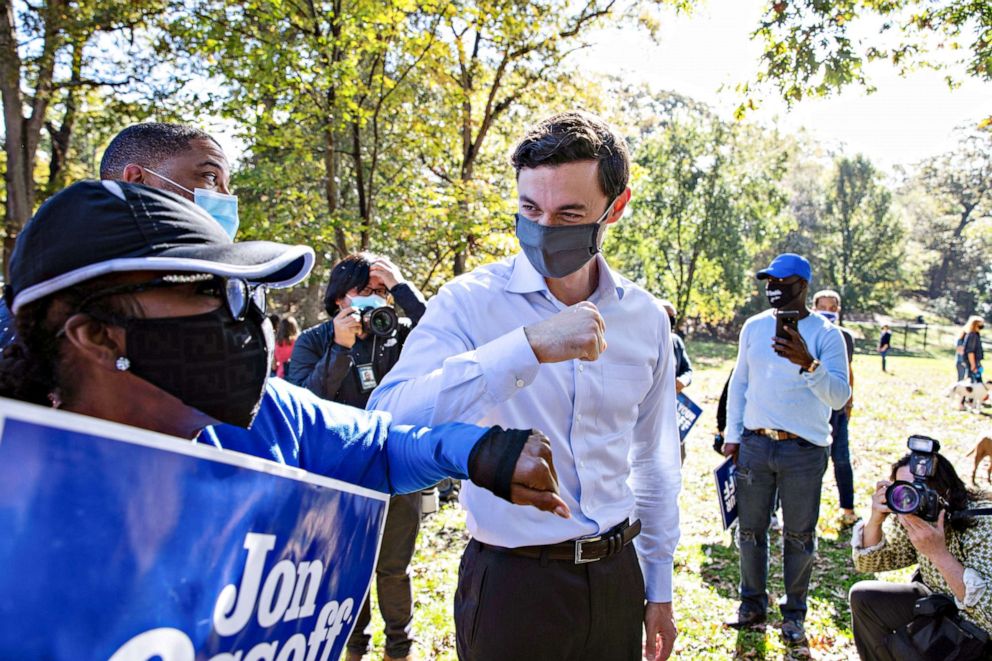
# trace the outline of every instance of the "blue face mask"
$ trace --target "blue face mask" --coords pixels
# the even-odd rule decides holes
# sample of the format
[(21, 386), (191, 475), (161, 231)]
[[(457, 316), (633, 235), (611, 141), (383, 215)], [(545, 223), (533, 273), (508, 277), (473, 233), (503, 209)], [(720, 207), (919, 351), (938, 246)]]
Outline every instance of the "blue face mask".
[(145, 170), (181, 189), (193, 195), (195, 204), (203, 209), (217, 221), (228, 236), (234, 241), (239, 226), (238, 203), (237, 196), (225, 194), (201, 188), (191, 190), (164, 176), (146, 167)]
[(836, 323), (838, 317), (836, 313), (829, 311), (818, 311), (819, 314), (827, 319), (833, 323)]
[(351, 307), (358, 309), (383, 307), (387, 305), (387, 301), (381, 297), (376, 295), (372, 295), (368, 296), (356, 296), (351, 299)]
[(229, 237), (234, 240), (239, 227), (238, 200), (236, 196), (216, 192), (205, 189), (197, 188), (194, 192), (194, 202), (212, 216), (221, 226)]

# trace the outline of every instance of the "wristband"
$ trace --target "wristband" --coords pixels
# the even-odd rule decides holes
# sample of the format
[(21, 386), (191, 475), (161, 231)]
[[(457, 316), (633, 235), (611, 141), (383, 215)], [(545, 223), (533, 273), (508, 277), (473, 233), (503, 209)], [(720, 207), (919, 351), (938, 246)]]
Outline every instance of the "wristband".
[(511, 490), (513, 473), (522, 450), (531, 434), (531, 430), (519, 430), (515, 429), (505, 430), (498, 426), (493, 426), (476, 444), (469, 455), (468, 470), (470, 479), (479, 486), (488, 489), (497, 496), (511, 502)]

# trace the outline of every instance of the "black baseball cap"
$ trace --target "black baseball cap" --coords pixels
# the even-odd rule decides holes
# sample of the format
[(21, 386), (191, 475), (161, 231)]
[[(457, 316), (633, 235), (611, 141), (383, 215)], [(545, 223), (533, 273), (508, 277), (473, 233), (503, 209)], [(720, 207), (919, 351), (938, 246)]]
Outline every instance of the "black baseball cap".
[(19, 307), (85, 281), (111, 273), (134, 271), (192, 272), (239, 278), (276, 287), (289, 287), (304, 279), (313, 267), (314, 251), (305, 245), (294, 246), (264, 241), (233, 242), (209, 214), (183, 197), (157, 188), (115, 181), (83, 181), (67, 187), (46, 201), (18, 235), (9, 266), (9, 281), (4, 290), (4, 298), (14, 314)]

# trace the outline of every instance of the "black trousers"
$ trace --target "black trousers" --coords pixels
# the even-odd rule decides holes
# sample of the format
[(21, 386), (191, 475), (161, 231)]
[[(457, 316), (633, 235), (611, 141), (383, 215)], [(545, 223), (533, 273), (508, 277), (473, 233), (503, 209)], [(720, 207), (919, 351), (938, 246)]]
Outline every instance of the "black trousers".
[(472, 540), (462, 557), (455, 601), (455, 617), (458, 657), (463, 661), (635, 661), (641, 658), (644, 605), (644, 582), (633, 543), (611, 558), (585, 564), (523, 557), (499, 551)]
[(865, 661), (899, 661), (883, 646), (883, 637), (910, 623), (913, 618), (913, 607), (917, 600), (930, 594), (930, 590), (921, 583), (896, 583), (868, 580), (856, 583), (850, 590), (850, 602), (853, 624), (853, 632), (856, 645), (860, 658)]

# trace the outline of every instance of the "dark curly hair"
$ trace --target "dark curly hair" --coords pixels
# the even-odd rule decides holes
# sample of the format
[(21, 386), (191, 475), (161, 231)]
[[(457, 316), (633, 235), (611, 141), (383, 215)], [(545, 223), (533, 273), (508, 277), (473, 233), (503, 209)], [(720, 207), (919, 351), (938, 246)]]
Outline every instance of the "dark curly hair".
[(603, 191), (611, 202), (624, 192), (630, 179), (630, 157), (627, 145), (623, 138), (605, 122), (596, 116), (584, 112), (572, 111), (554, 115), (531, 128), (514, 150), (511, 160), (517, 174), (524, 168), (536, 168), (542, 166), (554, 166), (572, 162), (593, 160), (597, 162), (599, 183)]
[[(68, 319), (80, 311), (79, 306), (85, 298), (94, 292), (118, 281), (120, 276), (108, 276), (83, 283), (20, 307), (15, 317), (16, 340), (4, 349), (0, 363), (0, 396), (46, 406), (57, 400), (65, 403), (73, 400), (75, 382), (72, 366), (66, 359), (62, 346), (61, 330)], [(88, 310), (106, 315), (126, 316), (135, 314), (138, 304), (131, 296), (119, 295), (99, 299), (88, 306)]]
[[(971, 502), (988, 497), (988, 493), (978, 490), (968, 488), (958, 475), (950, 461), (938, 452), (935, 456), (935, 474), (926, 480), (928, 485), (936, 491), (948, 504), (948, 512), (952, 514), (969, 509)], [(975, 524), (973, 517), (951, 517), (947, 523), (958, 532)], [(894, 481), (899, 468), (909, 465), (911, 454), (908, 453), (892, 464), (890, 479)]]

